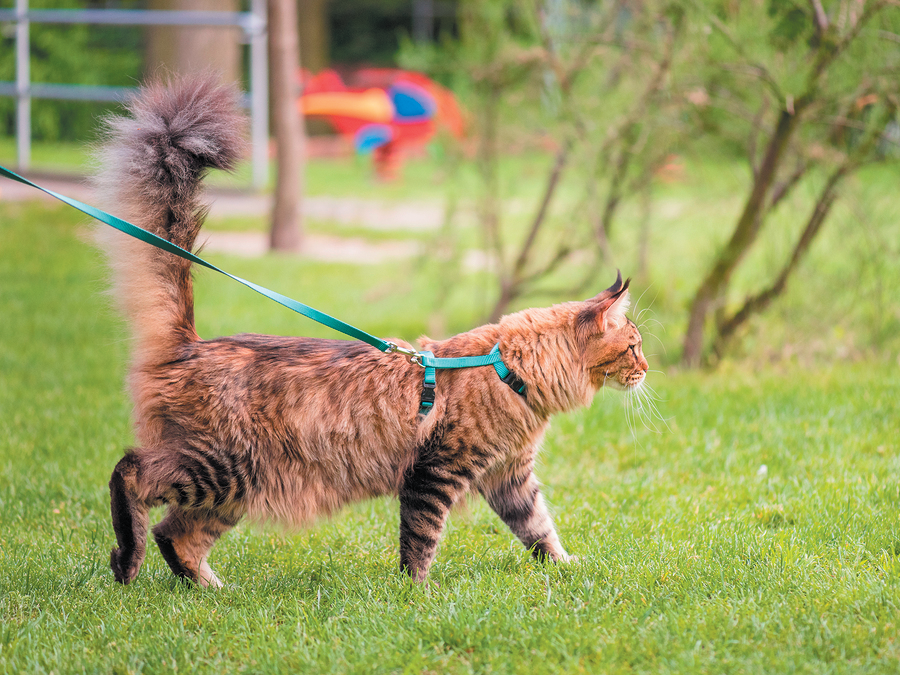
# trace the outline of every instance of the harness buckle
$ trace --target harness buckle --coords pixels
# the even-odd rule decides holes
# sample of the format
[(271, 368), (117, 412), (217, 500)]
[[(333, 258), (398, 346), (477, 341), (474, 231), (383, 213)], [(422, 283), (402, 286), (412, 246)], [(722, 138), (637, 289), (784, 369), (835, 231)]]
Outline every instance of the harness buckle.
[(430, 407), (434, 404), (436, 393), (436, 384), (432, 382), (424, 382), (421, 394), (421, 405), (425, 407)]
[(524, 396), (526, 385), (514, 372), (510, 371), (507, 375), (501, 378), (501, 381), (509, 386), (517, 393)]

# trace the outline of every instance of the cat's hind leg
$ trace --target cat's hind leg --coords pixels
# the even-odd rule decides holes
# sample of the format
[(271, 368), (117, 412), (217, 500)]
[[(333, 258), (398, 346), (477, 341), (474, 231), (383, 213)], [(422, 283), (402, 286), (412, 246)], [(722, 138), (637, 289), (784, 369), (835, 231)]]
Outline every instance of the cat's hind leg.
[(146, 554), (146, 542), (148, 523), (148, 513), (150, 506), (140, 495), (142, 491), (140, 484), (141, 479), (140, 460), (136, 450), (127, 454), (116, 466), (110, 480), (111, 509), (112, 521), (118, 546), (112, 550), (110, 564), (116, 581), (123, 584), (128, 584), (136, 577)]
[(219, 537), (235, 525), (239, 517), (223, 516), (204, 510), (194, 510), (172, 505), (168, 510), (166, 517), (153, 528), (153, 534), (161, 553), (174, 574), (180, 577), (189, 579), (205, 587), (210, 586), (218, 589), (223, 585), (208, 565), (207, 558), (209, 552)]
[(219, 582), (205, 563), (205, 556), (217, 538), (235, 524), (242, 513), (240, 504), (247, 487), (247, 478), (229, 458), (186, 448), (159, 447), (137, 449), (130, 452), (117, 464), (110, 482), (112, 520), (118, 545), (111, 553), (111, 567), (117, 581), (126, 585), (135, 578), (145, 557), (149, 508), (165, 503), (171, 505), (169, 514), (153, 531), (166, 560), (174, 573), (204, 585)]

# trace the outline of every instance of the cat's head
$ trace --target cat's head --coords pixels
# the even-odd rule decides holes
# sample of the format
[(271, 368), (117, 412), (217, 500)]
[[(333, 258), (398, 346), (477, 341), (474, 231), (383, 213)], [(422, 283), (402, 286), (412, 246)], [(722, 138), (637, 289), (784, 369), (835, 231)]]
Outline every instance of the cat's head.
[(548, 415), (590, 404), (597, 390), (608, 385), (627, 390), (636, 390), (643, 383), (648, 366), (641, 350), (641, 337), (636, 325), (626, 317), (628, 306), (628, 282), (623, 282), (620, 273), (613, 285), (593, 298), (580, 302), (567, 302), (547, 308), (532, 308), (502, 317), (499, 327), (501, 348), (505, 364), (527, 384), (527, 402), (534, 409)]
[(628, 390), (639, 386), (644, 380), (649, 365), (642, 354), (642, 340), (637, 326), (625, 316), (630, 304), (628, 289), (630, 279), (623, 282), (620, 272), (614, 284), (594, 297), (584, 302), (576, 317), (575, 324), (576, 337), (581, 346), (585, 367), (595, 390), (610, 384), (617, 388)]

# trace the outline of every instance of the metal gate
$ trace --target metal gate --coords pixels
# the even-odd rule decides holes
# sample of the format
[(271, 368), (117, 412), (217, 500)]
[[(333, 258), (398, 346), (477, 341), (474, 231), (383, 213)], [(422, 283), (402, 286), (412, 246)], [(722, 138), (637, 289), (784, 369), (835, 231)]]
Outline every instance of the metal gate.
[(29, 29), (31, 23), (68, 24), (167, 26), (212, 26), (235, 27), (242, 29), (250, 49), (249, 92), (244, 95), (244, 106), (250, 109), (252, 150), (252, 181), (255, 188), (262, 188), (268, 180), (268, 102), (267, 21), (265, 0), (251, 0), (250, 12), (92, 9), (80, 10), (29, 10), (28, 0), (16, 0), (16, 9), (0, 9), (0, 22), (15, 23), (16, 65), (16, 82), (0, 82), (0, 96), (11, 96), (17, 99), (16, 127), (17, 147), (17, 169), (26, 172), (30, 166), (31, 142), (31, 100), (36, 98), (109, 102), (122, 100), (133, 92), (133, 88), (53, 84), (35, 84), (30, 81), (30, 44)]

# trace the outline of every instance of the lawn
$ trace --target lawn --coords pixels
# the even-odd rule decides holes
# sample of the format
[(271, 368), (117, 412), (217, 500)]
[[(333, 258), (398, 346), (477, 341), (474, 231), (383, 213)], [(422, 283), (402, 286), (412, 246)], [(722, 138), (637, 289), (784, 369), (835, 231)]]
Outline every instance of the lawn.
[[(581, 561), (561, 568), (535, 563), (481, 500), (473, 499), (453, 513), (427, 587), (414, 585), (397, 571), (397, 501), (367, 501), (300, 533), (286, 534), (241, 525), (218, 544), (210, 562), (227, 586), (215, 592), (175, 581), (152, 544), (139, 579), (126, 588), (114, 583), (107, 562), (113, 538), (106, 485), (113, 465), (133, 440), (123, 385), (127, 347), (124, 329), (107, 305), (100, 257), (84, 240), (85, 217), (64, 207), (0, 202), (0, 673), (348, 672), (373, 673), (710, 672), (896, 673), (900, 667), (900, 463), (897, 440), (900, 391), (895, 363), (856, 353), (856, 360), (728, 361), (715, 373), (655, 372), (650, 375), (664, 421), (638, 419), (631, 425), (620, 394), (601, 391), (591, 409), (556, 419), (541, 456), (539, 471), (564, 544)], [(411, 338), (425, 330), (443, 281), (418, 262), (361, 268), (272, 257), (254, 260), (215, 255), (212, 262), (381, 335)], [(203, 271), (198, 282), (198, 329), (203, 336), (242, 331), (329, 335), (322, 329), (223, 278)], [(478, 282), (463, 278), (442, 319), (448, 330), (462, 330), (478, 318), (467, 299), (481, 292)]]

